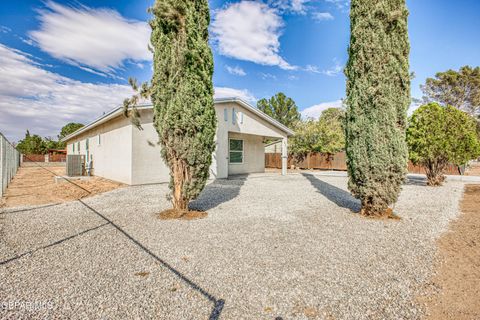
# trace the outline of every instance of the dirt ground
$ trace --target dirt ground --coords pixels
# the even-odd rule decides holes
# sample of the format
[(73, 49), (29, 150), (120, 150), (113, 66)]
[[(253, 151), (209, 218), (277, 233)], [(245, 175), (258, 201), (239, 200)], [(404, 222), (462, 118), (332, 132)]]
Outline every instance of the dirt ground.
[(466, 185), (463, 199), (461, 203), (462, 215), (450, 225), (450, 231), (438, 240), (439, 252), (439, 261), (437, 265), (437, 273), (433, 280), (434, 286), (439, 289), (438, 293), (426, 299), (427, 311), (429, 315), (426, 319), (431, 320), (467, 320), (480, 319), (480, 185)]
[(468, 168), (467, 169), (465, 173), (466, 175), (473, 176), (480, 176), (480, 162), (472, 162)]
[(65, 167), (21, 167), (8, 187), (5, 195), (2, 199), (0, 206), (12, 207), (16, 206), (37, 205), (52, 203), (57, 203), (69, 201), (90, 196), (115, 189), (123, 186), (123, 184), (98, 177), (90, 177), (86, 180), (72, 180), (73, 183), (66, 182), (56, 183), (54, 176), (65, 176)]

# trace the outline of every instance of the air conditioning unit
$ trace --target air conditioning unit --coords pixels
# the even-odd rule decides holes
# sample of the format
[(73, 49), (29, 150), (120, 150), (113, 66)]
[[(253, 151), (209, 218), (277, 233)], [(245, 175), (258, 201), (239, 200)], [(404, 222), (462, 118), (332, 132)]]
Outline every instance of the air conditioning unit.
[(66, 162), (66, 172), (67, 176), (80, 176), (84, 175), (85, 169), (85, 156), (83, 155), (67, 155)]

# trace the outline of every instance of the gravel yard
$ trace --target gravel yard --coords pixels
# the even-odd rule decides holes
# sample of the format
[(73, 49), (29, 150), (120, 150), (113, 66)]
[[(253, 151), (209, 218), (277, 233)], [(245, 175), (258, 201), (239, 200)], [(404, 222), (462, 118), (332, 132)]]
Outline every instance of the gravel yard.
[(207, 218), (189, 221), (161, 220), (154, 215), (170, 206), (165, 197), (167, 185), (153, 185), (122, 188), (86, 199), (53, 206), (45, 206), (34, 209), (9, 208), (0, 213), (0, 318), (15, 319), (21, 317), (43, 318), (50, 316), (77, 319), (91, 318), (230, 319), (419, 319), (424, 307), (415, 298), (429, 290), (435, 255), (435, 241), (457, 215), (464, 183), (451, 181), (441, 188), (425, 187), (422, 181), (413, 180), (406, 184), (395, 209), (401, 220), (372, 220), (358, 216), (359, 203), (346, 192), (347, 178), (304, 173), (285, 176), (268, 174), (218, 181), (209, 185), (192, 207), (208, 211)]

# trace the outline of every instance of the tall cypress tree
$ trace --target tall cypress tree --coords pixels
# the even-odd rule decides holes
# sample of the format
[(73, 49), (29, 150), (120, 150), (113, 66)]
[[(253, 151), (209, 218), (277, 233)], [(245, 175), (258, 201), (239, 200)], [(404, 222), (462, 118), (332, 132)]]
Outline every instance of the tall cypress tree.
[(354, 195), (362, 201), (362, 214), (380, 216), (388, 213), (387, 207), (397, 201), (406, 172), (408, 155), (405, 137), (407, 117), (406, 113), (410, 102), (409, 47), (407, 24), (408, 12), (404, 0), (351, 0), (350, 18), (351, 22), (351, 32), (348, 63), (345, 70), (347, 81), (346, 149), (349, 178), (349, 188)]
[(150, 10), (154, 17), (150, 22), (152, 30), (151, 40), (154, 56), (154, 71), (150, 89), (150, 93), (154, 107), (154, 124), (159, 136), (162, 157), (170, 168), (172, 199), (173, 205), (180, 215), (187, 209), (189, 201), (197, 197), (204, 187), (208, 178), (213, 152), (215, 148), (214, 139), (216, 128), (216, 117), (213, 98), (213, 57), (208, 41), (208, 30), (210, 15), (207, 0), (157, 0)]

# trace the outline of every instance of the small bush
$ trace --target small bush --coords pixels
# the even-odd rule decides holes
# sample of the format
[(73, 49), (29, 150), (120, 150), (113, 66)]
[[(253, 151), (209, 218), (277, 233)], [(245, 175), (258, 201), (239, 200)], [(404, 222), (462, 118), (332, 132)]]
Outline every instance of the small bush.
[(426, 171), (428, 181), (428, 185), (437, 186), (442, 184), (445, 178), (443, 174), (444, 170), (449, 163), (461, 165), (480, 155), (480, 143), (476, 131), (477, 121), (467, 114), (451, 106), (443, 107), (436, 103), (429, 103), (416, 110), (410, 118), (407, 133), (407, 141), (409, 149), (409, 156), (411, 161), (424, 167)]

